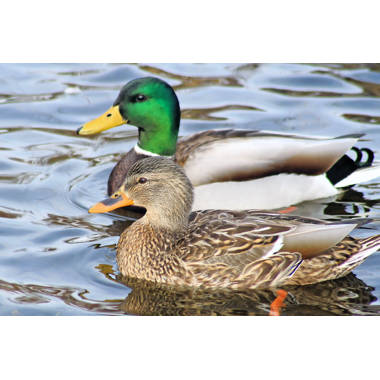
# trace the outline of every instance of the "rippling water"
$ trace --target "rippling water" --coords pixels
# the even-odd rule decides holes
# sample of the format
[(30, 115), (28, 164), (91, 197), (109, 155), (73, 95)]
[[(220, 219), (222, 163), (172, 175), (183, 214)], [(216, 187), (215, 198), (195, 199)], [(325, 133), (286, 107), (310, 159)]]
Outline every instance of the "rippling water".
[[(178, 314), (182, 315), (225, 314), (268, 314), (268, 306), (275, 296), (269, 291), (244, 293), (184, 291), (153, 287), (142, 283), (124, 284), (118, 280), (114, 248), (120, 232), (134, 218), (115, 215), (88, 215), (87, 208), (104, 196), (109, 172), (122, 153), (130, 149), (136, 142), (137, 130), (129, 125), (116, 128), (99, 135), (86, 137), (77, 136), (75, 132), (80, 125), (103, 112), (112, 104), (122, 84), (137, 77), (155, 75), (169, 82), (176, 90), (182, 109), (181, 136), (212, 128), (248, 128), (331, 136), (353, 133), (366, 133), (359, 146), (372, 148), (380, 160), (380, 64), (327, 64), (323, 65), (279, 64), (0, 64), (0, 315)], [(380, 314), (380, 253), (376, 253), (354, 271), (355, 275), (342, 280), (296, 289), (292, 292), (283, 311), (287, 315)], [(329, 220), (362, 216), (380, 218), (380, 179), (355, 187), (339, 197), (303, 203), (295, 213), (316, 216)], [(356, 237), (380, 233), (379, 223), (372, 223), (356, 231)]]

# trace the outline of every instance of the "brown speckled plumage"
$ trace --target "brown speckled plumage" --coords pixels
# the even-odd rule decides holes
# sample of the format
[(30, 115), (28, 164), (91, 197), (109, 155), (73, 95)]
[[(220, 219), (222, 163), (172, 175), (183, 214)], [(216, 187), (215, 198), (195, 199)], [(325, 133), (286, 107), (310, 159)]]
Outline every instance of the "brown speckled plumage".
[(275, 286), (301, 262), (301, 255), (297, 253), (282, 253), (266, 259), (260, 259), (271, 248), (278, 238), (274, 236), (262, 237), (252, 235), (253, 239), (245, 237), (223, 241), (218, 239), (216, 231), (212, 236), (207, 235), (207, 230), (200, 234), (200, 228), (196, 236), (191, 233), (199, 227), (190, 223), (189, 230), (182, 234), (174, 234), (170, 231), (157, 229), (139, 220), (122, 233), (118, 245), (117, 263), (121, 272), (125, 276), (139, 278), (150, 281), (178, 285), (230, 288), (238, 289)]
[[(192, 202), (192, 186), (182, 169), (171, 160), (160, 157), (151, 157), (139, 161), (131, 168), (127, 177), (119, 191), (134, 201), (134, 205), (147, 208), (146, 214), (122, 233), (117, 247), (117, 262), (122, 275), (160, 283), (174, 285), (213, 288), (248, 289), (271, 287), (282, 285), (304, 285), (341, 277), (347, 274), (380, 246), (380, 235), (365, 239), (343, 238), (319, 252), (318, 245), (312, 255), (304, 253), (298, 237), (304, 236), (305, 244), (311, 239), (313, 234), (321, 228), (335, 231), (336, 227), (348, 227), (345, 223), (329, 223), (314, 219), (254, 210), (242, 211), (207, 210), (190, 213)], [(294, 246), (293, 238), (298, 242), (299, 250), (290, 252), (287, 247)], [(348, 222), (349, 231), (356, 225), (364, 224), (362, 219), (355, 224)], [(144, 176), (143, 184), (139, 181)]]

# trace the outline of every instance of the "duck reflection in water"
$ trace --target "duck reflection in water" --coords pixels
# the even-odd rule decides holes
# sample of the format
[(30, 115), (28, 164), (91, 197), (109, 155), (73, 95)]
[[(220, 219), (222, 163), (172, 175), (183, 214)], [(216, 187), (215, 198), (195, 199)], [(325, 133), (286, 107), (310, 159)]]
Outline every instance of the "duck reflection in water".
[(210, 290), (195, 288), (184, 288), (168, 286), (135, 279), (118, 276), (116, 280), (131, 288), (131, 292), (121, 304), (121, 310), (127, 314), (147, 316), (207, 316), (211, 315), (218, 316), (261, 316), (272, 315), (292, 316), (296, 315), (303, 316), (376, 315), (380, 309), (379, 305), (369, 305), (377, 299), (371, 292), (375, 289), (367, 285), (353, 274), (349, 274), (343, 278), (306, 286), (288, 287), (283, 289), (287, 295), (277, 312), (273, 314), (273, 304), (278, 297), (278, 289), (258, 289), (246, 291)]

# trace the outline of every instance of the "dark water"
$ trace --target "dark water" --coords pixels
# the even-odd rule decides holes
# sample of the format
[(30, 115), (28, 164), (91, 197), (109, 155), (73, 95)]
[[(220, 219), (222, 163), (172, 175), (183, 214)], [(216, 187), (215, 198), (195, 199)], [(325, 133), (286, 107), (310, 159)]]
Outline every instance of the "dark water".
[[(81, 137), (74, 134), (78, 126), (105, 111), (113, 102), (121, 86), (126, 82), (139, 76), (154, 75), (166, 80), (176, 89), (182, 108), (181, 136), (211, 128), (248, 128), (331, 136), (353, 133), (366, 133), (360, 146), (372, 148), (380, 160), (380, 64), (332, 64), (320, 65), (278, 64), (0, 64), (0, 315), (96, 315), (103, 314), (174, 315), (244, 314), (267, 315), (275, 295), (270, 291), (241, 293), (223, 292), (205, 292), (154, 287), (136, 282), (123, 284), (118, 281), (115, 259), (115, 246), (120, 230), (134, 217), (125, 218), (115, 215), (89, 215), (86, 209), (104, 196), (109, 172), (122, 153), (135, 145), (137, 132), (132, 126), (122, 126), (97, 136)], [(380, 314), (380, 253), (376, 253), (345, 279), (291, 290), (283, 315), (345, 315)], [(308, 202), (299, 207), (295, 213), (316, 216), (329, 220), (362, 216), (380, 218), (380, 179), (355, 187), (340, 197)], [(356, 231), (355, 236), (366, 236), (380, 232), (380, 225), (374, 222)]]

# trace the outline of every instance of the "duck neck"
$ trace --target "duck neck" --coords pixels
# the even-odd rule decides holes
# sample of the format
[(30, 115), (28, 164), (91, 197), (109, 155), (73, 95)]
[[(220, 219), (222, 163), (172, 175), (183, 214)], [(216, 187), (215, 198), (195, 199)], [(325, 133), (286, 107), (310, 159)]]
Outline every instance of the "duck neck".
[(178, 135), (179, 123), (179, 111), (178, 114), (163, 114), (160, 118), (155, 120), (155, 125), (149, 126), (150, 127), (139, 128), (139, 132), (138, 147), (148, 152), (162, 156), (172, 156), (175, 154)]
[(166, 210), (162, 208), (158, 214), (151, 210), (147, 210), (147, 211), (143, 218), (140, 219), (141, 223), (147, 225), (151, 228), (155, 230), (160, 231), (164, 233), (173, 237), (177, 236), (181, 236), (185, 233), (188, 223), (188, 216), (184, 216), (179, 214), (174, 213), (172, 209), (166, 212)]
[[(126, 230), (124, 232), (131, 234), (136, 238), (136, 244), (146, 247), (141, 253), (146, 253), (150, 255), (153, 253), (155, 255), (160, 255), (160, 251), (165, 251), (171, 248), (176, 245), (177, 241), (184, 235), (184, 231), (180, 229), (174, 229), (176, 230), (169, 229), (165, 226), (161, 225), (159, 226), (150, 222), (146, 215), (135, 222)], [(147, 246), (146, 242), (153, 243), (148, 245)], [(153, 249), (151, 253), (149, 247)]]

